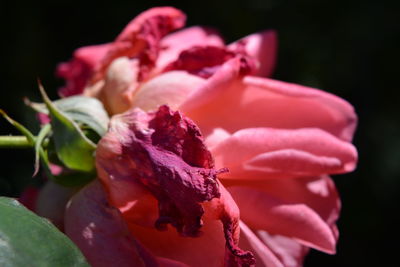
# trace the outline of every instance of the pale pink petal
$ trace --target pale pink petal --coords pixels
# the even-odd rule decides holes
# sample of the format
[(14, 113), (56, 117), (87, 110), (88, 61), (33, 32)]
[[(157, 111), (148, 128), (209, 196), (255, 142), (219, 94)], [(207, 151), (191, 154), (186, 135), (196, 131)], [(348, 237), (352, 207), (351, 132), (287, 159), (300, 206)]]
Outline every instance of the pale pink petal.
[(253, 34), (245, 37), (229, 45), (228, 48), (235, 51), (235, 50), (242, 49), (250, 56), (258, 60), (259, 63), (258, 70), (255, 74), (256, 76), (267, 77), (271, 77), (275, 65), (277, 54), (277, 33), (273, 30), (269, 30)]
[(357, 152), (352, 144), (343, 141), (319, 129), (306, 128), (294, 130), (277, 129), (267, 128), (253, 128), (238, 131), (231, 136), (212, 148), (212, 151), (217, 167), (225, 166), (231, 171), (220, 177), (239, 179), (246, 177), (246, 179), (261, 179), (283, 177), (290, 177), (313, 176), (330, 173), (342, 173), (351, 171), (354, 169), (357, 159)]
[(131, 106), (140, 108), (146, 111), (155, 110), (162, 105), (167, 105), (174, 109), (181, 105), (185, 100), (192, 92), (205, 83), (205, 80), (197, 76), (188, 73), (184, 71), (171, 71), (159, 75), (143, 84), (134, 96), (132, 101)]
[(300, 242), (305, 245), (331, 254), (335, 253), (336, 237), (329, 225), (314, 211), (304, 204), (294, 204), (288, 203), (283, 199), (275, 198), (257, 189), (245, 187), (228, 187), (228, 189), (238, 205), (241, 212), (241, 218), (250, 228), (264, 230), (270, 233), (290, 237)]
[(176, 60), (181, 52), (192, 47), (197, 46), (213, 46), (222, 47), (224, 46), (224, 42), (216, 32), (210, 29), (205, 28), (203, 27), (196, 26), (187, 28), (168, 35), (161, 40), (161, 51), (156, 63), (156, 69), (161, 70), (165, 68), (168, 64)]
[(303, 266), (303, 261), (309, 250), (310, 249), (306, 247), (293, 240), (293, 239), (278, 235), (272, 235), (260, 229), (257, 233), (258, 237), (268, 246), (281, 261), (285, 267), (296, 267)]
[[(226, 80), (230, 79), (231, 83), (215, 83), (210, 77), (207, 91), (212, 93), (212, 97), (202, 93), (198, 100), (190, 98), (191, 102), (183, 105), (184, 110), (199, 126), (206, 136), (215, 128), (222, 128), (231, 133), (243, 128), (262, 127), (285, 128), (289, 129), (309, 127), (320, 128), (346, 141), (351, 141), (357, 122), (357, 118), (352, 106), (344, 100), (331, 94), (318, 90), (294, 84), (282, 82), (270, 79), (247, 76), (243, 79), (238, 78), (236, 82), (232, 82), (232, 72), (225, 74), (221, 74)], [(218, 97), (214, 97), (214, 92), (218, 92)]]
[(99, 97), (107, 110), (111, 114), (115, 114), (123, 112), (127, 110), (131, 105), (133, 95), (138, 85), (137, 79), (139, 72), (138, 60), (130, 60), (124, 56), (113, 61), (110, 65), (107, 71), (104, 81), (104, 85), (101, 89)]
[(83, 189), (73, 197), (66, 210), (65, 223), (65, 232), (80, 249), (90, 264), (95, 267), (122, 266), (158, 266), (160, 262), (169, 264), (166, 266), (185, 266), (184, 264), (156, 257), (140, 245), (132, 236), (129, 232), (118, 211), (108, 205), (105, 194), (101, 186), (98, 181), (94, 181)]

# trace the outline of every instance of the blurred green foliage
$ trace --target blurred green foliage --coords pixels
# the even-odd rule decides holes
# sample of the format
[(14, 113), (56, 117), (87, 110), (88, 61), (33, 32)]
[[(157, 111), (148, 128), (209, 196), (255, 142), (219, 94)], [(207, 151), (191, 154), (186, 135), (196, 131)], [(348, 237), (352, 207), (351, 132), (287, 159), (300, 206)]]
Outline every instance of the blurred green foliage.
[[(398, 226), (400, 222), (396, 215), (400, 201), (400, 115), (398, 76), (400, 57), (398, 50), (400, 33), (398, 18), (400, 1), (347, 1), (343, 0), (329, 1), (306, 0), (302, 1), (274, 0), (206, 0), (193, 2), (187, 1), (129, 1), (115, 0), (110, 2), (65, 0), (57, 1), (3, 1), (0, 5), (0, 13), (2, 42), (0, 72), (1, 77), (0, 106), (16, 119), (35, 129), (34, 117), (22, 103), (24, 95), (36, 101), (40, 99), (35, 78), (40, 77), (52, 98), (56, 98), (56, 89), (63, 83), (53, 75), (56, 64), (71, 57), (73, 50), (81, 46), (111, 41), (134, 16), (150, 7), (160, 5), (172, 5), (184, 10), (188, 16), (188, 25), (207, 25), (218, 29), (228, 42), (263, 29), (275, 28), (279, 35), (279, 48), (278, 63), (274, 78), (320, 88), (343, 97), (354, 105), (360, 119), (355, 139), (360, 155), (359, 167), (354, 173), (335, 177), (343, 202), (342, 215), (339, 224), (341, 235), (337, 255), (331, 256), (313, 251), (306, 261), (306, 266), (397, 266), (397, 247), (393, 241), (399, 236)], [(1, 150), (0, 195), (16, 196), (27, 181), (31, 181), (33, 166), (33, 151), (28, 151)], [(0, 134), (17, 134), (3, 119), (0, 123)]]

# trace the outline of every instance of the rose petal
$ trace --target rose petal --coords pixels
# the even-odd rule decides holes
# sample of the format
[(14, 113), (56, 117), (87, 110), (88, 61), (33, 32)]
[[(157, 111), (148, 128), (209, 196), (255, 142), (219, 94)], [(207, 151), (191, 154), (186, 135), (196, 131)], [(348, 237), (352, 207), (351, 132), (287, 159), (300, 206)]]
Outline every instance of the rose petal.
[(161, 47), (162, 49), (156, 63), (156, 69), (161, 70), (165, 68), (168, 64), (176, 60), (181, 52), (192, 47), (197, 46), (212, 46), (223, 47), (224, 43), (221, 38), (214, 30), (197, 26), (193, 26), (195, 27), (190, 27), (165, 36), (161, 41)]
[[(239, 238), (238, 215), (239, 215), (237, 207), (230, 195), (220, 183), (221, 194), (221, 198), (216, 198), (209, 202), (204, 203), (205, 213), (203, 217), (204, 223), (202, 229), (202, 235), (195, 238), (184, 237), (178, 233), (175, 229), (169, 227), (166, 231), (158, 231), (153, 227), (137, 224), (137, 220), (127, 220), (130, 230), (136, 238), (156, 255), (176, 260), (187, 264), (190, 266), (223, 266), (225, 257), (225, 266), (243, 266), (240, 264), (249, 263), (252, 259), (250, 253), (240, 250), (237, 246)], [(135, 201), (134, 206), (138, 205), (140, 206), (145, 199), (140, 199), (130, 198)], [(154, 212), (156, 217), (156, 205), (148, 211), (144, 209), (141, 214), (148, 212)], [(230, 249), (226, 250), (225, 245), (228, 240), (233, 243), (227, 244)], [(232, 250), (239, 258), (232, 256)], [(140, 214), (135, 216), (138, 218)]]
[(154, 66), (160, 49), (160, 40), (167, 34), (172, 31), (183, 27), (186, 19), (185, 15), (180, 10), (170, 7), (157, 7), (148, 10), (140, 14), (128, 24), (112, 44), (111, 48), (107, 52), (97, 69), (96, 76), (92, 78), (94, 82), (101, 79), (110, 63), (115, 59), (122, 56), (126, 56), (130, 58), (137, 57), (140, 63), (140, 73), (139, 78), (144, 79), (149, 73)]
[(341, 205), (338, 193), (332, 179), (327, 176), (322, 176), (320, 177), (307, 177), (292, 179), (271, 179), (250, 181), (245, 179), (241, 180), (224, 180), (224, 184), (227, 186), (239, 186), (248, 187), (263, 191), (265, 194), (278, 199), (284, 199), (287, 204), (298, 204), (303, 203), (318, 213), (321, 218), (329, 225), (337, 238), (337, 231), (335, 223), (339, 216)]
[(131, 106), (138, 107), (146, 111), (155, 110), (162, 105), (167, 105), (174, 110), (184, 102), (187, 96), (191, 94), (195, 89), (205, 83), (205, 80), (197, 76), (189, 74), (184, 71), (171, 71), (166, 73), (161, 74), (145, 83), (141, 87), (133, 98)]
[(211, 150), (220, 143), (226, 139), (231, 136), (228, 132), (221, 128), (217, 128), (213, 130), (213, 132), (209, 135), (208, 135), (205, 141), (206, 144), (209, 149)]
[(302, 266), (304, 258), (310, 249), (300, 244), (292, 239), (283, 236), (275, 235), (271, 235), (266, 232), (261, 230), (256, 232), (258, 236), (274, 253), (281, 261), (285, 267), (295, 267)]
[(317, 213), (307, 206), (303, 204), (288, 204), (285, 200), (272, 197), (259, 190), (253, 188), (239, 187), (235, 186), (227, 188), (233, 197), (238, 205), (241, 212), (241, 219), (253, 229), (262, 229), (272, 234), (277, 234), (293, 238), (305, 245), (331, 254), (335, 253), (336, 238), (330, 227), (327, 225)]
[(45, 185), (41, 189), (37, 197), (36, 203), (34, 211), (40, 216), (44, 217), (48, 219), (56, 226), (61, 230), (63, 229), (64, 225), (64, 217), (65, 207), (67, 203), (72, 196), (76, 191), (76, 189), (64, 187), (55, 183), (51, 181), (47, 181)]
[(171, 266), (186, 266), (180, 263), (157, 258), (150, 253), (138, 244), (130, 234), (125, 224), (121, 219), (119, 213), (116, 209), (111, 208), (108, 204), (101, 186), (98, 181), (94, 181), (83, 189), (76, 195), (72, 199), (66, 210), (65, 223), (65, 233), (75, 242), (91, 265), (96, 267), (107, 266), (158, 266), (158, 262), (168, 263)]
[(248, 55), (258, 60), (259, 63), (258, 70), (255, 74), (256, 76), (267, 77), (271, 76), (274, 68), (277, 54), (277, 33), (273, 30), (268, 30), (262, 32), (253, 34), (245, 37), (229, 45), (227, 49), (234, 50), (243, 49)]
[(212, 152), (215, 158), (216, 166), (224, 166), (229, 168), (230, 172), (222, 175), (223, 178), (234, 178), (259, 179), (283, 177), (291, 177), (312, 176), (329, 173), (342, 173), (352, 171), (355, 167), (357, 159), (357, 152), (352, 145), (337, 138), (319, 129), (305, 129), (290, 130), (263, 128), (255, 128), (251, 129), (245, 129), (237, 132), (217, 145), (213, 147)]
[(240, 246), (246, 249), (253, 251), (255, 255), (256, 259), (257, 266), (264, 267), (285, 267), (275, 254), (270, 250), (270, 248), (263, 243), (252, 231), (243, 221), (240, 221), (241, 237)]
[(100, 89), (101, 91), (99, 97), (107, 110), (111, 114), (115, 114), (123, 112), (127, 110), (131, 105), (133, 95), (138, 85), (137, 81), (139, 69), (137, 60), (130, 61), (127, 57), (122, 57), (113, 61), (107, 70), (107, 74), (104, 80), (104, 86)]
[(309, 127), (320, 128), (346, 141), (351, 141), (357, 121), (357, 118), (351, 105), (338, 97), (322, 91), (294, 84), (282, 82), (270, 79), (247, 76), (243, 79), (238, 79), (233, 83), (232, 71), (227, 73), (221, 73), (220, 80), (229, 80), (231, 83), (217, 83), (211, 78), (205, 86), (208, 90), (197, 98), (189, 98), (186, 104), (181, 105), (182, 110), (198, 124), (206, 137), (215, 128), (222, 128), (229, 132), (234, 132), (244, 128), (261, 127), (283, 128), (290, 129)]
[[(207, 82), (192, 91), (192, 93), (188, 95), (184, 102), (180, 105), (179, 110), (187, 114), (193, 114), (193, 110), (197, 110), (198, 108), (213, 102), (218, 101), (217, 99), (220, 99), (226, 88), (230, 88), (235, 80), (238, 76), (240, 71), (240, 58), (234, 58), (227, 61), (217, 70), (215, 74), (210, 77)], [(205, 130), (202, 127), (203, 135)], [(190, 115), (191, 119), (193, 117)], [(212, 116), (214, 115), (208, 114)]]
[(56, 75), (66, 80), (66, 85), (58, 90), (61, 97), (66, 97), (83, 93), (84, 88), (88, 83), (96, 67), (100, 62), (103, 57), (107, 52), (110, 48), (110, 44), (104, 44), (100, 45), (88, 46), (77, 49), (74, 53), (73, 58), (68, 62), (61, 63), (57, 66)]

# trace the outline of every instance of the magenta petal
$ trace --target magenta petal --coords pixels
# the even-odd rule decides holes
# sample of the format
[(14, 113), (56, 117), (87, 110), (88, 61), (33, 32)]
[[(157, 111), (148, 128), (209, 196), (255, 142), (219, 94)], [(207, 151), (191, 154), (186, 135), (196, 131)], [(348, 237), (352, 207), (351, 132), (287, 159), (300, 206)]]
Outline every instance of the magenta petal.
[[(158, 266), (158, 262), (163, 260), (155, 257), (141, 246), (130, 234), (118, 211), (108, 205), (105, 195), (101, 186), (97, 180), (81, 190), (78, 194), (73, 197), (66, 210), (65, 223), (65, 232), (77, 245), (81, 250), (90, 264), (95, 267), (120, 266)], [(185, 266), (182, 264), (176, 263), (169, 261), (170, 266)]]

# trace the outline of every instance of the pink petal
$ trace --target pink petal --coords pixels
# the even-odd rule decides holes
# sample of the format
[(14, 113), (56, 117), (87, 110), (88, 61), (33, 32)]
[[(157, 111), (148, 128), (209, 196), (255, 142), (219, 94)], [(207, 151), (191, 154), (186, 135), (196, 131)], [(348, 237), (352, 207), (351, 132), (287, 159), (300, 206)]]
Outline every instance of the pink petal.
[(241, 212), (241, 219), (252, 228), (265, 230), (269, 233), (290, 237), (305, 245), (331, 254), (335, 253), (336, 237), (329, 225), (314, 211), (306, 205), (300, 203), (296, 204), (287, 203), (284, 199), (275, 198), (259, 190), (252, 188), (234, 186), (228, 188), (239, 207)]
[(235, 82), (232, 82), (234, 73), (230, 72), (221, 73), (219, 80), (229, 80), (231, 83), (217, 83), (211, 78), (206, 86), (210, 96), (203, 93), (197, 102), (192, 98), (190, 103), (183, 104), (184, 111), (198, 124), (206, 136), (215, 128), (222, 128), (231, 133), (244, 128), (262, 127), (285, 128), (289, 129), (309, 127), (320, 128), (346, 141), (351, 141), (357, 120), (352, 106), (345, 101), (331, 94), (318, 90), (294, 84), (282, 82), (270, 79), (247, 76), (243, 79), (237, 78)]
[[(193, 112), (194, 110), (199, 112), (204, 111), (202, 107), (207, 105), (208, 103), (219, 102), (218, 99), (220, 99), (225, 92), (226, 88), (230, 88), (236, 79), (239, 75), (240, 71), (240, 61), (238, 58), (234, 58), (224, 63), (207, 81), (207, 82), (192, 91), (192, 93), (188, 95), (185, 101), (180, 105), (179, 109), (187, 114), (191, 114), (190, 116), (192, 119), (193, 114), (198, 114)], [(204, 127), (202, 127), (203, 135), (204, 133)], [(209, 114), (207, 115), (214, 116)]]
[(297, 267), (303, 265), (304, 258), (307, 254), (309, 250), (308, 248), (300, 244), (294, 240), (283, 236), (275, 235), (270, 235), (265, 231), (259, 230), (261, 231), (257, 231), (257, 234), (262, 241), (268, 246), (281, 261), (285, 267)]
[(272, 197), (280, 199), (284, 199), (287, 204), (298, 204), (302, 203), (316, 211), (319, 215), (327, 224), (331, 226), (333, 231), (336, 231), (335, 223), (339, 216), (341, 205), (337, 190), (331, 178), (324, 176), (319, 177), (308, 177), (292, 179), (270, 179), (254, 181), (242, 180), (224, 180), (224, 184), (228, 186), (242, 186), (249, 187), (260, 190)]
[(354, 147), (349, 143), (343, 141), (319, 129), (306, 129), (289, 130), (265, 128), (253, 128), (241, 130), (237, 132), (217, 145), (213, 147), (212, 152), (215, 158), (216, 166), (223, 166), (228, 168), (231, 172), (221, 175), (225, 178), (232, 178), (261, 179), (283, 177), (291, 177), (312, 176), (330, 173), (342, 173), (352, 171), (355, 167), (357, 159), (357, 153)]
[(118, 266), (157, 266), (160, 262), (170, 264), (166, 266), (185, 266), (184, 264), (164, 259), (158, 258), (141, 246), (130, 234), (124, 222), (122, 221), (118, 211), (108, 205), (106, 198), (101, 186), (97, 180), (90, 184), (81, 190), (78, 194), (74, 196), (67, 208), (65, 219), (65, 232), (78, 246), (81, 250), (90, 264), (95, 267)]
[(256, 259), (257, 266), (264, 267), (284, 267), (284, 266), (277, 256), (271, 251), (269, 247), (265, 245), (243, 221), (240, 222), (241, 236), (240, 245), (245, 248), (254, 252)]
[(270, 77), (272, 73), (274, 68), (277, 55), (277, 33), (273, 30), (269, 30), (253, 34), (245, 37), (229, 45), (228, 48), (231, 50), (245, 49), (243, 50), (250, 56), (258, 60), (259, 64), (259, 68), (255, 75), (265, 77)]
[(74, 53), (73, 58), (68, 62), (60, 63), (57, 67), (56, 73), (58, 77), (64, 78), (66, 81), (66, 85), (59, 90), (59, 94), (64, 97), (81, 94), (91, 78), (95, 69), (100, 62), (103, 57), (107, 52), (110, 48), (110, 44), (104, 44), (100, 45), (88, 46), (77, 49)]
[(162, 49), (156, 63), (156, 69), (160, 70), (164, 69), (166, 65), (176, 60), (181, 52), (192, 47), (197, 46), (211, 46), (224, 47), (224, 42), (215, 31), (203, 27), (195, 26), (193, 27), (187, 28), (168, 35), (164, 37), (161, 41), (161, 47)]

